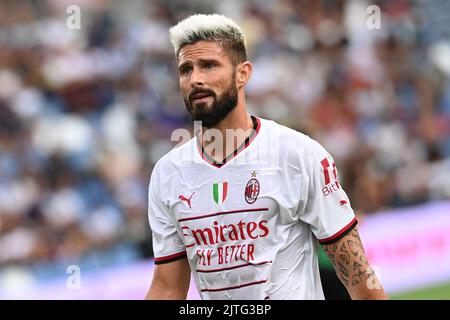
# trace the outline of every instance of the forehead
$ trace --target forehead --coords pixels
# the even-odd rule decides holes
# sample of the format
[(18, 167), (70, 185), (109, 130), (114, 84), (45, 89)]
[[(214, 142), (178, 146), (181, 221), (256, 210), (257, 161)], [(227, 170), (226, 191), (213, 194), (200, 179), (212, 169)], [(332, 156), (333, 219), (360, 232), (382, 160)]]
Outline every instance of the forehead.
[(201, 59), (218, 59), (220, 60), (228, 58), (224, 50), (218, 42), (208, 41), (199, 41), (193, 44), (189, 44), (182, 47), (179, 52), (178, 59), (179, 64), (192, 60)]

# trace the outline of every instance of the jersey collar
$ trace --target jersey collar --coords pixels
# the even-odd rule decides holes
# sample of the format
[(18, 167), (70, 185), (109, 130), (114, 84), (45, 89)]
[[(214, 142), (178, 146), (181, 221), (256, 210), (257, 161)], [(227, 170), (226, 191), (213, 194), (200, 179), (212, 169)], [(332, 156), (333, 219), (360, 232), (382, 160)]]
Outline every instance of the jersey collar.
[(235, 157), (242, 151), (248, 147), (256, 137), (258, 135), (261, 125), (260, 119), (256, 117), (251, 116), (253, 123), (253, 129), (251, 133), (239, 147), (237, 148), (224, 159), (220, 162), (215, 161), (211, 156), (206, 153), (200, 141), (197, 136), (197, 148), (202, 158), (208, 163), (215, 167), (220, 168), (228, 162)]

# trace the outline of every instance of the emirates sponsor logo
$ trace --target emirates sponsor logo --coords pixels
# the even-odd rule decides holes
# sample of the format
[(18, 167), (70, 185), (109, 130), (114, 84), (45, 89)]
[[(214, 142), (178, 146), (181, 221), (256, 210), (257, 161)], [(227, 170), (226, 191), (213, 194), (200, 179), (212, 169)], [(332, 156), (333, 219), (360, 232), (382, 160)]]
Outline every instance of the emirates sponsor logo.
[(267, 220), (262, 220), (258, 222), (250, 221), (252, 222), (245, 222), (241, 220), (239, 223), (233, 224), (227, 224), (219, 225), (219, 221), (213, 221), (213, 228), (207, 228), (189, 229), (190, 233), (195, 241), (196, 245), (214, 245), (225, 242), (234, 241), (254, 240), (260, 238), (266, 237), (269, 233), (269, 229), (267, 225)]

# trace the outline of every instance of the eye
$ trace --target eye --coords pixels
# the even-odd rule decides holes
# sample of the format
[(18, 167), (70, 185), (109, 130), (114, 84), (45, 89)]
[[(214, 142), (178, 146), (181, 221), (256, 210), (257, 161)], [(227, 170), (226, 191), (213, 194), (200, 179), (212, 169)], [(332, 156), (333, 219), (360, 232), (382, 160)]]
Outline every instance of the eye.
[(209, 69), (210, 69), (216, 66), (217, 65), (213, 62), (205, 62), (203, 65), (204, 68)]
[(183, 75), (189, 74), (192, 70), (192, 67), (190, 66), (185, 66), (181, 68), (180, 69), (180, 74)]

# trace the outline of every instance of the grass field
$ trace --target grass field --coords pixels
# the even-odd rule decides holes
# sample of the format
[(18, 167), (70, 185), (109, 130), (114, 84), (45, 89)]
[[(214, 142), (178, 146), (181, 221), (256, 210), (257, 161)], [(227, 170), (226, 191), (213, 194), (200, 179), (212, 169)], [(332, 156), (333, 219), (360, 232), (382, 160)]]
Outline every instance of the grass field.
[(390, 295), (389, 298), (393, 300), (450, 300), (450, 283), (449, 283), (438, 286), (404, 293)]

